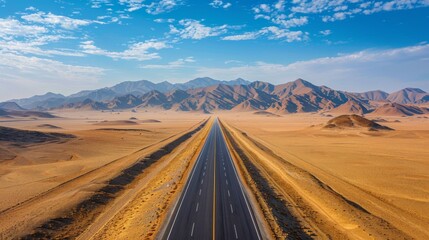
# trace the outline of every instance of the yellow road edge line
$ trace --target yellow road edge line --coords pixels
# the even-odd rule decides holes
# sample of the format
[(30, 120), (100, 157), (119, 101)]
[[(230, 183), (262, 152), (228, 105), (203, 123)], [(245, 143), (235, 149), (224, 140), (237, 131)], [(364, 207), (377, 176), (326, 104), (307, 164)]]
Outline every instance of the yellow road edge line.
[(214, 185), (213, 192), (214, 190), (213, 199), (213, 226), (212, 235), (212, 239), (215, 240), (215, 217), (216, 199), (216, 129), (214, 133), (215, 138), (214, 145)]

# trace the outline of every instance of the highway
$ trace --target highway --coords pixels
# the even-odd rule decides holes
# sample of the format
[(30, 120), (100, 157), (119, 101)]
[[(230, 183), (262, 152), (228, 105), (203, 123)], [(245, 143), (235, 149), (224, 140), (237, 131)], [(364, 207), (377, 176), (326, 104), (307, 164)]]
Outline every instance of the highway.
[(173, 240), (184, 239), (244, 239), (248, 240), (257, 239), (261, 239), (261, 235), (248, 199), (247, 199), (241, 184), (235, 167), (233, 163), (223, 135), (217, 119), (215, 120), (204, 145), (188, 179), (183, 191), (174, 209), (165, 231), (161, 239)]

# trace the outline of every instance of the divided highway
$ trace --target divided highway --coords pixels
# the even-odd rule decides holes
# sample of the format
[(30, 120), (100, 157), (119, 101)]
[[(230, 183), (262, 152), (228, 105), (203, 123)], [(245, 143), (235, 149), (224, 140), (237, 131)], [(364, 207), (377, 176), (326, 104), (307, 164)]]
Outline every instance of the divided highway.
[(248, 240), (257, 239), (261, 239), (261, 234), (255, 219), (255, 217), (242, 187), (236, 170), (217, 119), (216, 118), (195, 165), (176, 206), (162, 238), (167, 240), (188, 239), (244, 239)]

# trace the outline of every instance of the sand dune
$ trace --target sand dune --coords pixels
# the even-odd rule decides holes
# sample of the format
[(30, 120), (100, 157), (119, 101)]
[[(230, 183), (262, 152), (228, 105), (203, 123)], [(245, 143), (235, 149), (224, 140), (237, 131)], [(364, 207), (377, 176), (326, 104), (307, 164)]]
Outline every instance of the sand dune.
[(258, 115), (270, 117), (280, 117), (280, 115), (276, 114), (266, 111), (257, 111), (252, 114), (257, 115)]
[(359, 128), (363, 128), (371, 131), (384, 130), (392, 130), (394, 129), (384, 126), (383, 126), (373, 121), (367, 119), (363, 117), (356, 115), (342, 115), (329, 120), (327, 123), (324, 127), (326, 129), (336, 129)]
[(48, 142), (56, 142), (71, 139), (76, 137), (70, 134), (56, 133), (47, 133), (36, 131), (23, 130), (14, 128), (4, 127), (0, 127), (0, 141), (3, 141), (7, 143), (12, 143), (16, 145), (38, 144)]
[(141, 120), (138, 122), (145, 123), (159, 123), (162, 121), (155, 119), (144, 119), (146, 120)]
[(39, 128), (50, 129), (60, 129), (62, 128), (55, 125), (49, 124), (41, 124), (36, 126)]
[(99, 122), (94, 125), (138, 125), (138, 123), (134, 121), (128, 120), (115, 120), (111, 121), (105, 120), (106, 121)]

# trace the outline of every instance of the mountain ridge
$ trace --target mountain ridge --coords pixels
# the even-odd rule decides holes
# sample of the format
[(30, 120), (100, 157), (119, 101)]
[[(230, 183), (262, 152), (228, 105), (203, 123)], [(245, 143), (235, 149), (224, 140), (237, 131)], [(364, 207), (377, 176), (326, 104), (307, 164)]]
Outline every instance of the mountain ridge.
[[(220, 110), (245, 111), (266, 111), (277, 113), (325, 112), (357, 114), (361, 115), (370, 113), (379, 108), (385, 108), (377, 112), (405, 111), (411, 107), (405, 105), (424, 103), (429, 102), (429, 94), (419, 88), (406, 88), (390, 94), (380, 90), (357, 93), (335, 90), (326, 86), (317, 86), (303, 79), (299, 78), (294, 81), (276, 85), (261, 81), (250, 82), (240, 78), (229, 81), (216, 80), (208, 77), (202, 77), (183, 83), (172, 84), (168, 82), (153, 83), (147, 80), (135, 81), (126, 81), (113, 86), (89, 91), (83, 91), (67, 96), (51, 93), (35, 96), (37, 109), (74, 109), (97, 110), (107, 110), (141, 108), (157, 108), (165, 110), (186, 111), (201, 111), (207, 113)], [(427, 111), (408, 110), (413, 114), (423, 114)], [(19, 100), (25, 103), (30, 101), (29, 98)], [(394, 103), (399, 105), (388, 106), (384, 103)], [(13, 103), (7, 103), (10, 107)]]

